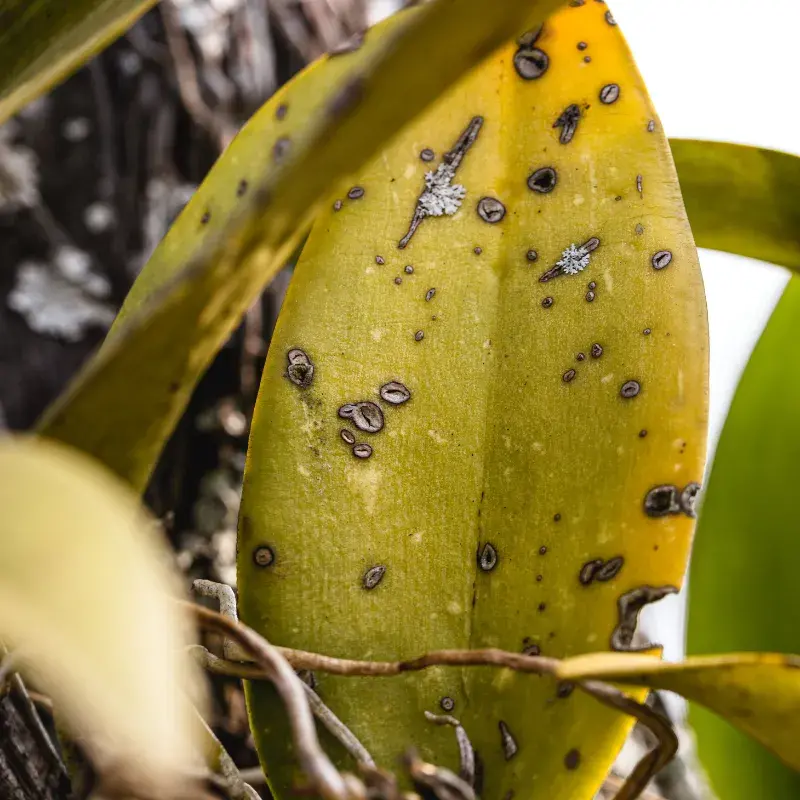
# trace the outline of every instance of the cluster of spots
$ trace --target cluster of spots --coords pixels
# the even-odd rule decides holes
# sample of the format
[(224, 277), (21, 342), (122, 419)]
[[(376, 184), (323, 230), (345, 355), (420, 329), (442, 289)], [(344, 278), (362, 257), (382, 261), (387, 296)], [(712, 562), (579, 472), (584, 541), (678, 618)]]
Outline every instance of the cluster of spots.
[(306, 389), (311, 385), (314, 375), (314, 366), (305, 351), (299, 348), (293, 348), (288, 351), (287, 356), (288, 365), (286, 373), (286, 377), (295, 385), (302, 389)]
[(676, 587), (668, 585), (660, 587), (643, 586), (629, 591), (619, 597), (617, 602), (618, 610), (618, 623), (611, 636), (610, 641), (611, 649), (618, 651), (648, 650), (653, 646), (648, 643), (640, 647), (634, 648), (633, 642), (640, 612), (646, 606), (678, 591)]
[(681, 492), (676, 485), (659, 485), (654, 487), (647, 492), (643, 505), (645, 513), (650, 517), (656, 518), (683, 513), (693, 519), (696, 515), (696, 503), (701, 487), (699, 483), (691, 482), (685, 486)]
[(585, 586), (590, 585), (593, 581), (605, 582), (609, 581), (618, 575), (624, 564), (624, 558), (621, 556), (616, 556), (606, 561), (599, 559), (594, 559), (587, 562), (581, 567), (578, 578), (580, 583)]
[[(377, 404), (371, 401), (358, 401), (360, 402), (343, 404), (336, 412), (340, 418), (350, 420), (357, 429), (365, 433), (372, 434), (378, 433), (384, 428), (385, 420), (383, 412)], [(411, 394), (408, 388), (402, 383), (398, 381), (391, 381), (379, 387), (379, 397), (386, 403), (393, 406), (401, 405), (411, 399)], [(340, 436), (347, 445), (352, 447), (352, 452), (355, 457), (362, 459), (367, 459), (372, 455), (373, 449), (369, 444), (361, 443), (356, 443), (355, 435), (348, 429), (340, 429)]]
[(435, 172), (427, 172), (425, 176), (425, 188), (418, 198), (408, 230), (398, 243), (398, 249), (404, 249), (408, 244), (421, 223), (427, 217), (450, 216), (456, 213), (466, 193), (466, 189), (461, 185), (452, 183), (456, 172), (466, 153), (476, 140), (483, 123), (483, 117), (475, 116), (471, 120), (451, 150), (443, 155), (442, 161)]
[[(593, 359), (599, 359), (603, 354), (603, 348), (600, 344), (595, 342), (591, 345), (590, 352)], [(566, 383), (570, 382), (576, 377), (577, 373), (574, 368), (570, 368), (562, 374), (562, 381)], [(551, 306), (553, 302), (552, 297), (546, 297), (542, 302), (542, 306), (546, 308)], [(585, 353), (580, 352), (576, 354), (576, 361), (583, 362), (586, 358)], [(560, 520), (560, 515), (556, 515), (555, 521)]]
[[(353, 186), (348, 191), (347, 198), (352, 201), (357, 201), (364, 197), (365, 193), (365, 189), (360, 186)], [(343, 202), (340, 198), (334, 202), (333, 207), (334, 211), (339, 212), (343, 207)]]
[(596, 297), (596, 281), (590, 281), (587, 287), (587, 291), (584, 299), (588, 302), (593, 302)]
[(365, 590), (372, 590), (381, 582), (386, 572), (386, 566), (379, 564), (367, 570), (363, 576), (362, 581), (362, 585)]
[(547, 282), (561, 275), (574, 275), (586, 269), (590, 262), (591, 253), (600, 246), (600, 238), (592, 237), (579, 246), (572, 242), (562, 253), (561, 259), (555, 265), (540, 276), (539, 282)]
[(489, 572), (495, 569), (498, 562), (498, 554), (496, 548), (491, 543), (487, 542), (479, 549), (477, 559), (479, 568), (485, 572)]
[(508, 761), (512, 759), (517, 753), (519, 748), (515, 739), (505, 722), (501, 720), (498, 724), (501, 740), (501, 745), (505, 760)]
[(629, 380), (622, 384), (620, 391), (620, 397), (627, 399), (631, 399), (637, 396), (641, 390), (641, 386), (639, 382), (635, 380)]
[(659, 270), (666, 268), (672, 261), (673, 256), (671, 251), (667, 250), (661, 250), (652, 255), (651, 263), (654, 269)]

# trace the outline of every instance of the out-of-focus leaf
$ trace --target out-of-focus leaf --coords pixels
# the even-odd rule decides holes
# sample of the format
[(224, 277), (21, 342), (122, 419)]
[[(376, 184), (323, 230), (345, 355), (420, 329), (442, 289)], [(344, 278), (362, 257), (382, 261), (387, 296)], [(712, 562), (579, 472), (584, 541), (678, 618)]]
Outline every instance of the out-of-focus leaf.
[(0, 125), (28, 103), (60, 81), (131, 26), (157, 0), (0, 0)]
[[(252, 120), (239, 143), (228, 150), (134, 286), (119, 324), (112, 331), (106, 345), (43, 419), (40, 431), (91, 453), (140, 491), (145, 485), (159, 453), (185, 407), (194, 385), (246, 310), (296, 246), (317, 210), (342, 178), (362, 166), (378, 148), (457, 79), (515, 33), (540, 21), (559, 4), (558, 0), (495, 0), (488, 14), (485, 0), (437, 0), (393, 18), (367, 35), (365, 44), (353, 53), (324, 62), (291, 83)], [(288, 118), (310, 109), (292, 137), (275, 138), (278, 128), (264, 126), (274, 116), (284, 117)], [(204, 236), (204, 228), (215, 217), (225, 218), (218, 235)], [(262, 155), (269, 149), (280, 163), (267, 167)], [(239, 198), (243, 179), (253, 181)]]
[(0, 636), (33, 671), (73, 730), (79, 733), (101, 766), (113, 764), (132, 778), (160, 788), (166, 798), (192, 766), (194, 723), (184, 696), (197, 690), (198, 677), (182, 651), (188, 628), (170, 594), (176, 594), (176, 582), (166, 566), (168, 554), (158, 541), (153, 522), (145, 516), (132, 492), (107, 471), (83, 455), (60, 444), (35, 439), (5, 437), (0, 445)]
[[(800, 657), (791, 655), (750, 653), (690, 657), (684, 663), (667, 663), (652, 655), (597, 653), (565, 660), (558, 666), (557, 673), (562, 679), (571, 681), (593, 679), (653, 688), (675, 692), (710, 709), (771, 750), (795, 770), (800, 770)], [(759, 793), (750, 797), (776, 797), (769, 792)], [(722, 791), (720, 796), (727, 799), (730, 795)]]
[[(800, 453), (800, 279), (792, 277), (757, 345), (738, 387), (718, 445), (703, 504), (692, 559), (689, 585), (688, 648), (690, 653), (753, 650), (800, 652), (800, 632), (795, 617), (800, 605), (800, 581), (796, 575), (800, 556), (797, 503), (797, 475)], [(800, 798), (800, 775), (787, 769), (773, 756), (756, 747), (741, 734), (702, 709), (693, 707), (689, 716), (697, 733), (698, 751), (716, 791), (726, 800), (744, 800), (762, 796), (777, 800)], [(758, 207), (743, 207), (739, 216), (745, 226), (748, 213), (760, 214)]]
[(713, 141), (671, 139), (670, 144), (678, 173), (684, 200), (698, 247), (724, 251), (762, 260), (800, 271), (800, 157), (773, 150)]

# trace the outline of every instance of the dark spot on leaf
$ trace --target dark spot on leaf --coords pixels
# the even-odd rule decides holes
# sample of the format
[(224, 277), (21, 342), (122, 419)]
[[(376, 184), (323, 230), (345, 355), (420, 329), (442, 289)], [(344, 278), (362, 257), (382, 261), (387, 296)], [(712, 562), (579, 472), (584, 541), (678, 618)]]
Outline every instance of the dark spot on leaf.
[(495, 198), (489, 197), (482, 197), (477, 204), (477, 214), (486, 222), (493, 224), (499, 223), (504, 217), (506, 213), (506, 208), (500, 201)]
[(527, 182), (528, 187), (533, 191), (539, 193), (550, 193), (555, 187), (557, 183), (557, 172), (551, 167), (543, 167), (536, 170), (528, 177)]
[(386, 571), (386, 566), (378, 564), (372, 567), (364, 575), (362, 581), (363, 588), (369, 590), (374, 589), (382, 580)]
[(680, 509), (679, 496), (677, 487), (673, 485), (658, 485), (649, 490), (646, 495), (644, 501), (644, 510), (647, 515), (651, 517), (656, 518), (679, 513)]
[(579, 767), (581, 759), (580, 752), (574, 748), (567, 752), (564, 758), (564, 765), (566, 769), (571, 771), (575, 770)]
[(653, 647), (649, 643), (639, 648), (633, 648), (632, 645), (640, 612), (644, 606), (657, 601), (668, 595), (677, 593), (677, 587), (669, 586), (658, 587), (644, 586), (632, 590), (620, 596), (617, 601), (618, 611), (618, 624), (611, 636), (610, 644), (612, 650), (621, 651), (645, 650)]
[(516, 52), (513, 58), (514, 67), (518, 75), (525, 80), (532, 80), (540, 78), (547, 70), (549, 66), (549, 57), (544, 51), (538, 48), (527, 46), (522, 46)]
[(620, 393), (621, 397), (627, 399), (631, 399), (637, 396), (641, 390), (640, 384), (635, 380), (628, 380), (621, 386)]
[(487, 572), (491, 571), (496, 567), (498, 560), (498, 556), (496, 548), (491, 543), (487, 542), (479, 552), (478, 555), (478, 564), (481, 570)]
[(266, 567), (270, 566), (274, 563), (275, 557), (274, 552), (271, 547), (264, 545), (260, 545), (253, 551), (253, 560), (256, 565), (260, 567)]

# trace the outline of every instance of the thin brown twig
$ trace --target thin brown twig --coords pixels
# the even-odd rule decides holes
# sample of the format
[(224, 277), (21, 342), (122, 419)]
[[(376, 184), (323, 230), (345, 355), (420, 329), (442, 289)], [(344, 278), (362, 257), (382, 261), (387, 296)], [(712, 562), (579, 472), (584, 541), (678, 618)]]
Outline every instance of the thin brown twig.
[(233, 126), (219, 114), (214, 113), (203, 98), (193, 57), (185, 34), (172, 4), (168, 0), (159, 5), (164, 25), (164, 29), (169, 49), (174, 64), (180, 95), (186, 109), (197, 125), (207, 131), (221, 151), (225, 149), (235, 134)]
[(215, 631), (236, 641), (247, 651), (274, 684), (285, 706), (294, 736), (294, 740), (298, 761), (314, 787), (325, 800), (347, 800), (351, 795), (351, 787), (338, 772), (321, 747), (316, 732), (313, 716), (300, 679), (282, 653), (265, 639), (241, 623), (236, 623), (217, 613), (193, 604), (186, 603), (204, 628)]
[[(288, 668), (315, 670), (345, 676), (392, 676), (436, 666), (487, 666), (502, 667), (535, 674), (555, 676), (560, 662), (554, 658), (524, 655), (492, 648), (476, 650), (442, 650), (430, 652), (411, 660), (392, 662), (364, 661), (336, 658), (309, 652), (273, 646), (249, 628), (215, 612), (186, 602), (201, 626), (228, 635), (254, 656), (258, 648), (268, 647)], [(668, 720), (649, 707), (637, 701), (610, 685), (597, 681), (588, 680), (577, 683), (586, 693), (613, 709), (634, 717), (651, 730), (659, 744), (640, 761), (614, 800), (635, 800), (640, 797), (653, 775), (672, 759), (677, 751), (678, 739)], [(225, 665), (226, 674), (253, 679), (269, 679), (274, 681), (269, 664), (265, 665), (264, 658), (257, 658), (261, 672), (245, 665)], [(298, 743), (302, 735), (299, 729), (294, 728)]]

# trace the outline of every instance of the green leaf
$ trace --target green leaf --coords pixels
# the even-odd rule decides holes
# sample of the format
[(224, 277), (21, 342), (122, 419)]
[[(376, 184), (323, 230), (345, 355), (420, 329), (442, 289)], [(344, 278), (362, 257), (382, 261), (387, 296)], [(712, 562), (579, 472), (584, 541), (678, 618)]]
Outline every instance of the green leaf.
[(131, 26), (157, 0), (0, 0), (0, 124), (75, 70)]
[[(536, 23), (560, 3), (556, 0), (520, 4), (517, 0), (497, 0), (487, 16), (485, 0), (439, 0), (402, 14), (370, 32), (358, 51), (323, 62), (287, 86), (259, 112), (224, 155), (138, 279), (104, 347), (42, 420), (39, 430), (94, 455), (137, 489), (143, 489), (165, 442), (179, 418), (198, 379), (250, 305), (300, 241), (309, 224), (338, 181), (359, 168), (386, 141), (450, 85), (527, 22)], [(286, 120), (294, 127), (287, 143), (277, 143), (284, 134), (277, 116), (280, 104), (287, 104)], [(265, 156), (275, 148), (289, 154), (277, 166)], [(243, 196), (238, 197), (242, 179), (250, 181)], [(387, 102), (387, 98), (402, 98), (402, 102)]]
[(773, 263), (798, 271), (800, 264), (800, 158), (783, 152), (722, 142), (672, 139), (670, 144), (678, 173), (684, 200), (698, 247), (724, 251)]
[[(688, 624), (688, 650), (693, 653), (757, 650), (800, 652), (800, 633), (794, 617), (800, 605), (800, 582), (797, 578), (800, 544), (797, 534), (797, 466), (800, 461), (800, 354), (800, 280), (792, 277), (757, 345), (738, 387), (719, 442), (704, 499), (691, 563)], [(767, 796), (776, 800), (787, 800), (800, 796), (800, 777), (717, 718), (698, 708), (692, 708), (691, 719), (697, 733), (699, 754), (719, 795), (727, 800)], [(758, 207), (742, 206), (730, 225), (746, 225), (750, 214), (759, 214)]]
[[(572, 681), (594, 679), (675, 692), (692, 701), (699, 703), (724, 718), (777, 755), (786, 765), (800, 771), (800, 656), (776, 654), (745, 653), (689, 658), (682, 663), (668, 663), (652, 655), (597, 653), (566, 660), (557, 666), (557, 673), (562, 679)], [(762, 784), (760, 791), (750, 797), (778, 798), (767, 786)], [(719, 796), (725, 798), (744, 796), (737, 791), (732, 794), (717, 785)], [(742, 767), (746, 770), (753, 770), (753, 762), (749, 761)], [(735, 765), (728, 763), (734, 775), (740, 771)]]
[[(295, 271), (270, 346), (252, 426), (240, 520), (238, 581), (241, 618), (279, 644), (341, 656), (399, 660), (438, 648), (494, 647), (559, 656), (630, 645), (636, 608), (674, 591), (683, 578), (693, 527), (691, 499), (702, 473), (706, 432), (707, 366), (705, 305), (696, 254), (666, 140), (623, 38), (604, 4), (589, 2), (565, 8), (547, 19), (534, 47), (548, 70), (531, 80), (526, 45), (510, 42), (463, 80), (339, 189), (343, 205), (321, 210)], [(512, 792), (526, 800), (591, 797), (604, 778), (629, 728), (628, 719), (546, 679), (480, 670), (439, 670), (377, 680), (318, 676), (321, 695), (381, 765), (392, 766), (407, 745), (417, 746), (427, 761), (458, 769), (453, 731), (432, 725), (423, 714), (447, 708), (461, 721), (483, 763), (483, 797), (499, 799)], [(290, 797), (295, 765), (278, 700), (269, 685), (248, 688), (254, 735), (276, 797)], [(457, 162), (450, 186), (463, 187), (461, 208), (420, 219), (420, 192)], [(340, 748), (332, 749), (343, 769), (354, 766)], [(364, 188), (363, 198), (346, 199), (352, 185)]]
[(167, 596), (178, 594), (177, 581), (166, 565), (170, 557), (133, 493), (111, 474), (79, 452), (42, 440), (5, 436), (0, 445), (0, 636), (53, 699), (57, 708), (90, 751), (98, 768), (112, 768), (167, 795), (184, 781), (193, 764), (195, 723), (184, 698), (186, 691), (196, 692), (201, 678), (183, 652), (188, 640), (188, 625), (176, 603)]

